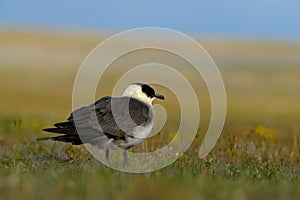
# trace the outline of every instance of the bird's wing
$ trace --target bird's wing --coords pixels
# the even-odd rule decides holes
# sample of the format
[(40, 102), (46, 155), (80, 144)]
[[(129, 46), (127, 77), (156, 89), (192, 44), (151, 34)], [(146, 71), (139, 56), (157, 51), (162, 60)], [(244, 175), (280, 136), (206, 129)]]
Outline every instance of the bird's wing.
[(132, 136), (132, 132), (136, 126), (144, 126), (152, 122), (153, 115), (152, 108), (141, 102), (135, 99), (127, 97), (114, 98), (108, 97), (104, 97), (89, 106), (82, 107), (72, 112), (69, 117), (67, 122), (73, 122), (76, 126), (76, 127), (81, 129), (90, 128), (96, 129), (97, 131), (105, 133), (108, 137), (117, 138), (124, 138), (125, 135)]

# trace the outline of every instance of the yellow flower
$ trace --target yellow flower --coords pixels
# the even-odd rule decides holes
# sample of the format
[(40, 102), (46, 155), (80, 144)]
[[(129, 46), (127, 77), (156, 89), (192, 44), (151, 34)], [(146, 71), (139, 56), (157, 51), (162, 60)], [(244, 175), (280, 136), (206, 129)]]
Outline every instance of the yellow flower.
[(268, 128), (264, 126), (260, 125), (259, 125), (255, 128), (254, 133), (262, 137), (269, 138), (275, 138), (277, 134), (276, 132), (277, 131), (271, 128)]

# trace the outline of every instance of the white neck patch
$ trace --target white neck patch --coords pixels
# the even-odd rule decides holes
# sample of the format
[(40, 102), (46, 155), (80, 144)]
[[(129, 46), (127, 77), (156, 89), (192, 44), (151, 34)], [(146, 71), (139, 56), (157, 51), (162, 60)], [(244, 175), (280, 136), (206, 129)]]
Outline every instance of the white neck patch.
[(143, 93), (140, 85), (132, 84), (133, 85), (129, 85), (125, 90), (122, 95), (122, 96), (131, 97), (129, 98), (134, 98), (147, 104), (148, 105), (152, 105), (152, 100), (153, 102), (154, 98), (151, 98), (147, 96), (144, 92)]

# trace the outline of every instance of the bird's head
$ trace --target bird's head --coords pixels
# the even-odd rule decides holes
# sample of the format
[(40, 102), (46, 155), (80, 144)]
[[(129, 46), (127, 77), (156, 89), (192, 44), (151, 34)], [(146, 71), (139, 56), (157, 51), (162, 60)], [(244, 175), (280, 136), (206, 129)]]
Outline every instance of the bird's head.
[(158, 99), (164, 100), (165, 99), (163, 95), (156, 93), (154, 89), (148, 85), (143, 83), (133, 83), (128, 86), (123, 93), (123, 96), (125, 96), (137, 99), (138, 100), (151, 105), (153, 100), (157, 98)]

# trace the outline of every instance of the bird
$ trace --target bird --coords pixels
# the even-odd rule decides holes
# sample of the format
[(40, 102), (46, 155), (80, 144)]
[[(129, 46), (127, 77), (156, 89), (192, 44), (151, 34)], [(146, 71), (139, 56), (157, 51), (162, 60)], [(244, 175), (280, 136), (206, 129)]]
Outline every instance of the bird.
[(57, 123), (55, 123), (53, 128), (44, 128), (42, 131), (61, 134), (57, 136), (40, 138), (37, 140), (49, 140), (70, 143), (73, 145), (89, 144), (105, 151), (106, 160), (109, 161), (109, 152), (117, 147), (123, 150), (124, 167), (128, 166), (127, 150), (137, 145), (145, 139), (150, 133), (153, 127), (154, 119), (154, 113), (152, 103), (155, 99), (165, 100), (164, 96), (155, 92), (155, 91), (149, 84), (143, 83), (133, 83), (128, 85), (123, 93), (121, 97), (116, 97), (106, 96), (101, 98), (88, 106), (84, 106), (71, 112), (66, 121)]

